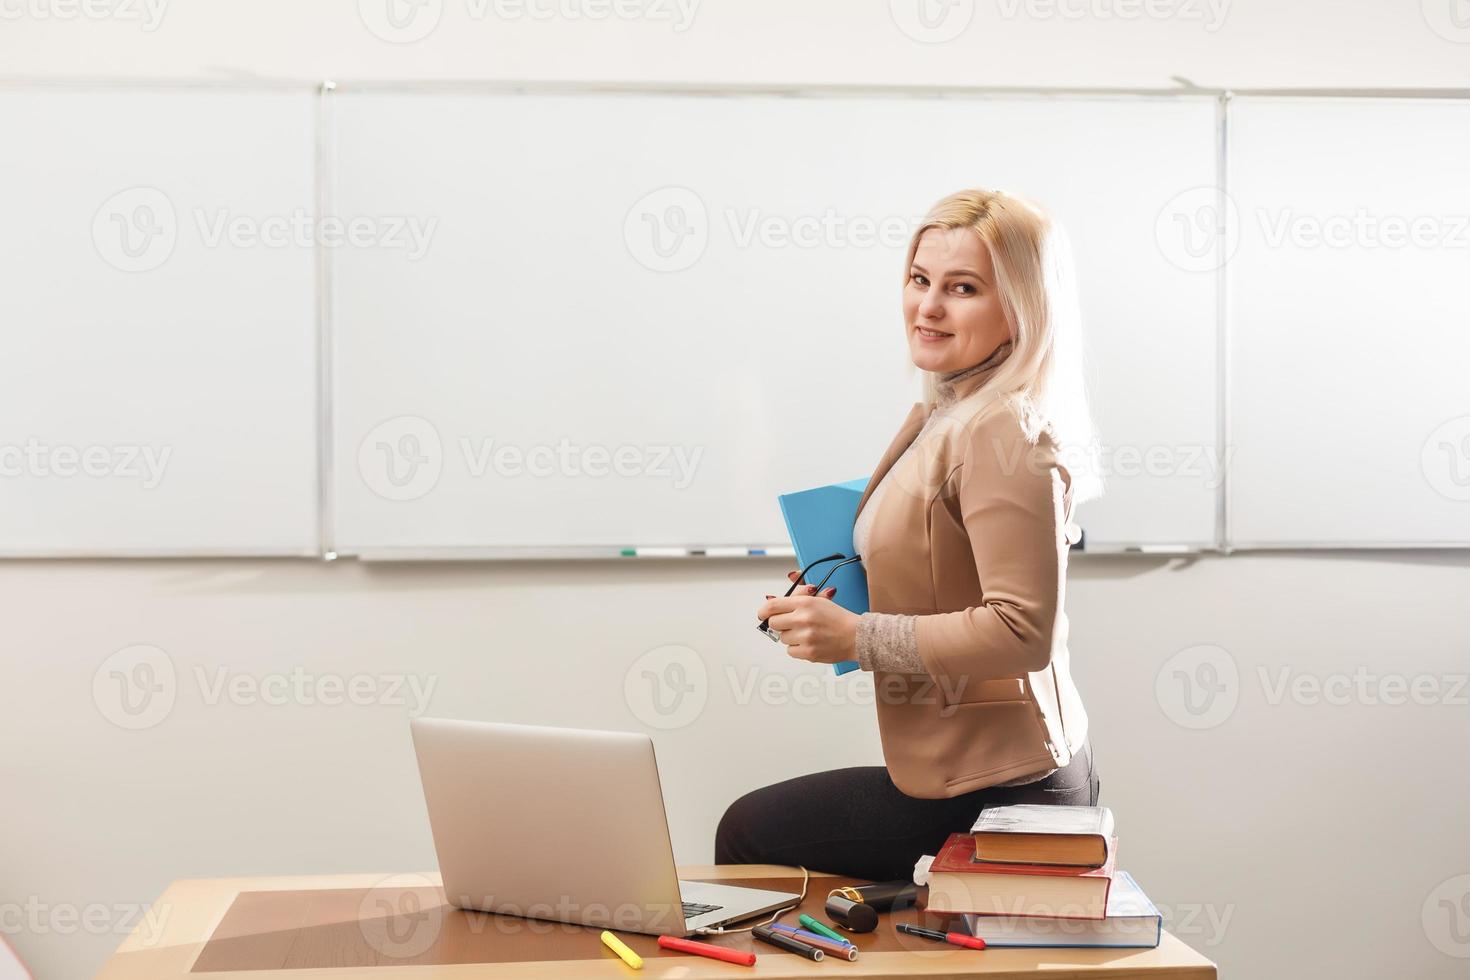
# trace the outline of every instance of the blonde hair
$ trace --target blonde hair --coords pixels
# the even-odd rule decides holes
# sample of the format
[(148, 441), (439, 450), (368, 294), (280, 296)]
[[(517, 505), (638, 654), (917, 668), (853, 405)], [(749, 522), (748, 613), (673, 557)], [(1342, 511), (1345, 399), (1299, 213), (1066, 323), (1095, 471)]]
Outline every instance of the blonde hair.
[[(1070, 246), (1064, 231), (1038, 205), (1000, 190), (967, 189), (948, 195), (932, 207), (912, 236), (902, 273), (905, 285), (922, 235), (927, 229), (973, 229), (991, 256), (1000, 301), (1010, 329), (1012, 349), (982, 389), (1013, 407), (1029, 442), (1035, 444), (1042, 431), (1050, 430), (1072, 479), (1073, 504), (1102, 495), (1103, 488), (1084, 378), (1080, 308), (1076, 294)], [(934, 373), (923, 370), (923, 396), (927, 406), (936, 400), (938, 379)]]

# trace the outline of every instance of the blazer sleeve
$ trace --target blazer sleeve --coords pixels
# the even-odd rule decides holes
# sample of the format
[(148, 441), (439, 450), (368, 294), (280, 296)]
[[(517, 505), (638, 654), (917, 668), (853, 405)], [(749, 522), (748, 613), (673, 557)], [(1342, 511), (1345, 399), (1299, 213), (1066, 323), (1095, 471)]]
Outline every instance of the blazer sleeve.
[(915, 624), (918, 652), (930, 674), (959, 693), (960, 702), (970, 684), (1043, 670), (1050, 663), (1054, 630), (1063, 599), (1066, 547), (1066, 512), (1071, 476), (1057, 459), (1056, 446), (1049, 432), (1043, 432), (1034, 445), (1028, 442), (1014, 413), (1004, 409), (976, 421), (964, 440), (964, 451), (950, 486), (968, 537), (981, 592), (980, 604), (958, 611), (918, 616)]

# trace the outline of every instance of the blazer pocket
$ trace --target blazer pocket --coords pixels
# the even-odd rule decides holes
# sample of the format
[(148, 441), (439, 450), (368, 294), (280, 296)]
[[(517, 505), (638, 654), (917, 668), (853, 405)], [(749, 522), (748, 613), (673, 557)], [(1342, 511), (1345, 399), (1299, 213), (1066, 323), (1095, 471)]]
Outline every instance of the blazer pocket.
[(1018, 701), (1026, 702), (1031, 700), (1025, 684), (1020, 678), (1002, 678), (967, 683), (963, 682), (950, 686), (940, 685), (946, 707), (975, 704), (1005, 703)]

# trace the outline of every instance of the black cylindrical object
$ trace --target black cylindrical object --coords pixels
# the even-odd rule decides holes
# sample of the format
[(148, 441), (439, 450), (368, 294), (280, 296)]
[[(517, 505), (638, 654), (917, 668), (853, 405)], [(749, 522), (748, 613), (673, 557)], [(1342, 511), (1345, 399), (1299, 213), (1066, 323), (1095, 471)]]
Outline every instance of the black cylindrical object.
[(875, 930), (878, 922), (878, 912), (870, 906), (833, 892), (828, 897), (825, 904), (825, 910), (829, 918), (844, 928), (855, 933), (867, 933)]
[(885, 912), (910, 907), (917, 902), (918, 887), (911, 880), (896, 880), (855, 887), (846, 887), (834, 890), (831, 894), (840, 895), (853, 901), (868, 905), (880, 912)]

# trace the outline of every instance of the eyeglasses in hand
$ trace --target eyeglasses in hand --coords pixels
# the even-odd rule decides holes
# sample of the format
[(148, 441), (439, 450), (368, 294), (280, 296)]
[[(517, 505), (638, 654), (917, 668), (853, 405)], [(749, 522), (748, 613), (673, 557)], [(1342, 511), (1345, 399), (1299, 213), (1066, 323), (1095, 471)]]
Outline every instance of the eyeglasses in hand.
[[(827, 573), (817, 585), (813, 594), (820, 594), (823, 587), (837, 570), (847, 564), (861, 561), (861, 557), (857, 555), (849, 558), (840, 552), (813, 561), (802, 570), (783, 597), (790, 597), (798, 587), (802, 585), (808, 573), (816, 566), (830, 562), (837, 562)], [(758, 624), (758, 629), (774, 642), (779, 642), (780, 632), (769, 627), (769, 617)]]

